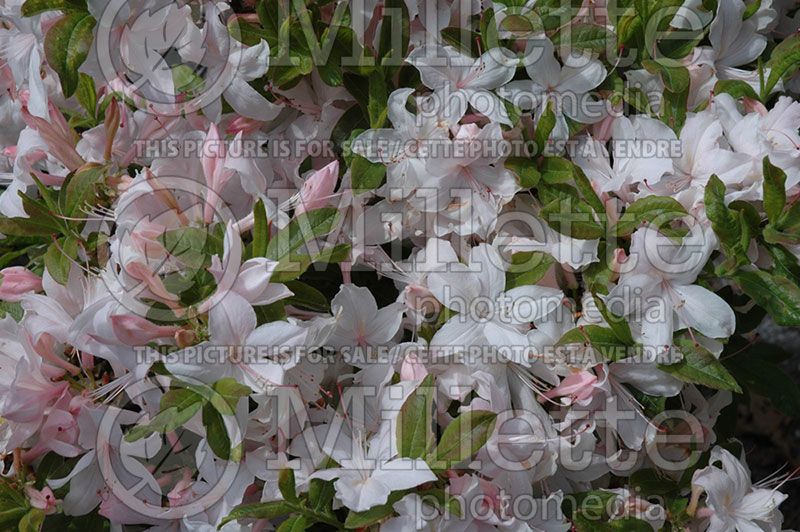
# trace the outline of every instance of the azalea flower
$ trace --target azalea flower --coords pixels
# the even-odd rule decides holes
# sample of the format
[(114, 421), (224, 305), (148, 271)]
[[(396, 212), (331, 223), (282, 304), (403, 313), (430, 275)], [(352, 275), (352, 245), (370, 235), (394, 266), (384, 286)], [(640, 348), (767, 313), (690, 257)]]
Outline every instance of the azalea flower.
[(607, 75), (607, 71), (599, 61), (575, 55), (566, 56), (563, 67), (555, 57), (553, 43), (547, 38), (539, 40), (529, 40), (526, 44), (524, 66), (531, 80), (516, 80), (505, 85), (499, 94), (524, 110), (533, 110), (537, 119), (542, 115), (547, 106), (548, 102), (552, 102), (557, 121), (551, 135), (551, 139), (564, 140), (570, 136), (566, 117), (582, 123), (594, 123), (604, 118), (603, 103), (598, 104), (587, 98), (587, 94), (598, 86)]
[[(439, 329), (431, 340), (431, 351), (439, 358), (446, 359), (465, 352), (473, 345), (484, 345), (496, 347), (501, 358), (511, 363), (529, 368), (535, 356), (535, 350), (531, 340), (525, 335), (531, 324), (540, 323), (556, 310), (563, 298), (563, 293), (556, 289), (533, 285), (516, 287), (505, 292), (505, 274), (501, 256), (492, 246), (481, 244), (470, 250), (467, 264), (457, 263), (451, 264), (449, 272), (435, 272), (430, 275), (428, 283), (431, 291), (442, 304), (456, 313)], [(506, 368), (504, 364), (492, 369), (497, 377), (497, 385), (503, 386), (506, 381)], [(472, 361), (469, 357), (466, 362), (474, 369), (487, 369), (480, 359)], [(553, 378), (539, 367), (532, 370), (535, 375), (538, 370), (545, 380)]]
[(368, 439), (356, 431), (351, 442), (347, 442), (347, 438), (342, 437), (336, 441), (342, 441), (339, 447), (330, 449), (331, 456), (341, 466), (315, 472), (309, 477), (333, 480), (337, 495), (345, 505), (355, 511), (365, 511), (375, 506), (386, 503), (391, 492), (411, 488), (437, 479), (423, 459), (391, 458), (390, 451), (385, 445), (386, 440), (380, 431)]
[(724, 448), (714, 446), (709, 459), (709, 466), (695, 471), (692, 477), (692, 507), (687, 511), (691, 514), (695, 513), (698, 498), (702, 493), (706, 494), (705, 502), (706, 507), (697, 511), (698, 517), (703, 516), (709, 519), (708, 531), (719, 532), (729, 530), (761, 530), (765, 529), (780, 530), (783, 517), (778, 507), (788, 497), (776, 489), (756, 487), (752, 484), (749, 471), (745, 465)]
[[(346, 347), (358, 349), (366, 349), (383, 345), (389, 342), (399, 330), (402, 318), (402, 308), (397, 302), (379, 309), (373, 295), (368, 289), (348, 284), (341, 287), (338, 293), (331, 302), (332, 311), (337, 318), (336, 326), (330, 338), (330, 345), (337, 347)], [(350, 353), (354, 356), (356, 365), (362, 365), (370, 360), (360, 361), (358, 351)], [(363, 355), (369, 357), (368, 351)]]
[(638, 230), (632, 235), (631, 258), (635, 257), (633, 268), (621, 275), (619, 283), (608, 295), (608, 304), (612, 311), (630, 318), (637, 324), (640, 337), (643, 344), (652, 348), (651, 353), (662, 352), (672, 345), (673, 332), (687, 328), (694, 330), (710, 338), (726, 338), (732, 334), (735, 326), (735, 317), (732, 309), (723, 299), (706, 288), (693, 284), (706, 262), (715, 244), (715, 237), (711, 231), (697, 225), (679, 245), (658, 233), (657, 229), (650, 226)]
[(433, 183), (428, 183), (426, 168), (426, 144), (447, 139), (449, 126), (458, 120), (459, 116), (448, 117), (442, 113), (442, 117), (438, 119), (436, 115), (414, 115), (405, 108), (413, 89), (398, 89), (389, 96), (387, 114), (394, 128), (368, 129), (353, 140), (353, 151), (374, 163), (387, 165), (387, 189), (401, 191), (404, 197), (410, 194), (414, 189)]
[(479, 113), (496, 122), (511, 125), (510, 119), (502, 101), (491, 90), (501, 87), (513, 78), (518, 62), (517, 58), (501, 47), (486, 51), (477, 60), (464, 55), (450, 46), (426, 46), (413, 50), (405, 60), (419, 70), (424, 85), (435, 91), (436, 102), (444, 106), (450, 115), (457, 119), (462, 117), (468, 103)]

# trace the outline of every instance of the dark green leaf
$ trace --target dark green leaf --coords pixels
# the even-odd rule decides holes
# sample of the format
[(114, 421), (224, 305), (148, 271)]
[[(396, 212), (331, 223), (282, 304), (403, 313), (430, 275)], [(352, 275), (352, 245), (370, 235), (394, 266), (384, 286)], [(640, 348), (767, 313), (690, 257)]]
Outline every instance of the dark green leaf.
[(435, 437), (433, 431), (434, 390), (433, 385), (433, 376), (429, 373), (420, 385), (408, 398), (401, 408), (396, 429), (399, 452), (400, 456), (411, 458), (420, 458), (425, 456), (435, 444)]
[(730, 390), (738, 393), (742, 391), (739, 385), (733, 377), (716, 357), (704, 347), (685, 337), (681, 337), (676, 340), (676, 346), (684, 356), (680, 362), (673, 364), (658, 364), (659, 369), (685, 382), (707, 386), (714, 389)]
[(359, 193), (372, 190), (380, 186), (383, 181), (386, 174), (386, 166), (379, 163), (373, 163), (361, 156), (355, 155), (352, 161), (351, 168), (351, 185), (354, 192)]
[(467, 460), (481, 449), (493, 431), (497, 414), (489, 411), (469, 410), (456, 417), (446, 428), (436, 448), (431, 452), (430, 457), (434, 463), (445, 464), (444, 467), (451, 467)]
[(763, 97), (769, 95), (781, 79), (792, 74), (800, 67), (800, 35), (794, 34), (780, 42), (772, 51), (769, 59), (765, 65), (765, 70), (769, 70), (769, 75), (766, 80)]
[(669, 222), (687, 215), (685, 208), (676, 200), (670, 197), (660, 196), (648, 196), (637, 200), (627, 207), (616, 226), (616, 235), (621, 236), (627, 236), (643, 224), (652, 224), (659, 228), (664, 226)]
[(557, 345), (562, 346), (574, 344), (581, 344), (585, 346), (590, 346), (601, 359), (605, 361), (610, 361), (623, 359), (635, 354), (632, 350), (621, 341), (612, 329), (596, 325), (591, 324), (589, 325), (582, 325), (571, 330), (564, 334), (559, 340)]
[(720, 94), (727, 93), (735, 99), (739, 99), (745, 97), (755, 100), (759, 100), (758, 96), (752, 86), (741, 80), (720, 80), (715, 84), (714, 91), (715, 94)]
[(534, 162), (528, 158), (518, 157), (508, 157), (505, 162), (505, 167), (515, 174), (519, 186), (524, 189), (529, 189), (535, 187), (539, 182), (541, 175)]
[(291, 502), (295, 502), (299, 500), (296, 493), (296, 488), (294, 471), (290, 468), (280, 470), (278, 484), (279, 490), (284, 499)]
[(785, 277), (759, 270), (753, 271), (740, 271), (733, 276), (734, 280), (739, 284), (744, 292), (771, 315), (777, 324), (785, 326), (800, 326), (800, 288), (793, 282)]
[(369, 77), (369, 95), (367, 108), (369, 116), (370, 127), (374, 129), (382, 128), (386, 124), (388, 113), (387, 100), (388, 102), (388, 89), (382, 70), (374, 70)]
[(763, 186), (764, 206), (768, 219), (772, 224), (776, 224), (781, 216), (786, 203), (786, 175), (783, 170), (771, 164), (768, 157), (764, 157), (763, 162), (763, 169), (764, 181)]
[(21, 7), (21, 12), (24, 17), (31, 17), (44, 12), (55, 10), (67, 12), (72, 11), (86, 11), (87, 8), (85, 0), (26, 0)]
[(70, 11), (52, 25), (45, 36), (44, 49), (48, 64), (58, 73), (64, 95), (68, 97), (72, 96), (76, 89), (79, 81), (78, 70), (86, 58), (93, 39), (92, 31), (96, 22), (88, 12)]
[(47, 270), (53, 279), (58, 283), (62, 285), (66, 285), (73, 262), (77, 259), (78, 253), (78, 244), (76, 239), (72, 237), (62, 237), (49, 246), (44, 256), (44, 263)]
[(220, 522), (218, 528), (220, 528), (229, 522), (240, 519), (274, 519), (288, 514), (293, 511), (293, 507), (285, 501), (271, 501), (269, 502), (264, 502), (245, 504), (237, 506), (225, 517)]
[(338, 210), (334, 208), (323, 208), (301, 213), (271, 239), (267, 247), (266, 257), (275, 260), (289, 257), (289, 254), (298, 250), (308, 243), (313, 241), (317, 238), (329, 234), (336, 226), (340, 217)]
[(511, 262), (506, 273), (506, 291), (519, 286), (534, 285), (541, 280), (555, 262), (553, 257), (543, 252), (534, 251), (532, 252), (518, 252), (513, 254), (511, 258)]

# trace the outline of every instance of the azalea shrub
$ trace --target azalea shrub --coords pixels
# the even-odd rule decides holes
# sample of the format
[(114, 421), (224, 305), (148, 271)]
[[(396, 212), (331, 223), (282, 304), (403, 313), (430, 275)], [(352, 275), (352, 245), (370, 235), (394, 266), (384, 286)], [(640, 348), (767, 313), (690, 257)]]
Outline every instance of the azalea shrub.
[(785, 417), (800, 414), (800, 390), (780, 365), (791, 354), (758, 338), (759, 325), (800, 326), (800, 10), (793, 0), (439, 0), (243, 0), (239, 1), (7, 0), (0, 3), (1, 132), (0, 217), (0, 527), (4, 530), (578, 530), (782, 530), (783, 485), (795, 478), (794, 466), (752, 479), (737, 431), (737, 409), (758, 395)]

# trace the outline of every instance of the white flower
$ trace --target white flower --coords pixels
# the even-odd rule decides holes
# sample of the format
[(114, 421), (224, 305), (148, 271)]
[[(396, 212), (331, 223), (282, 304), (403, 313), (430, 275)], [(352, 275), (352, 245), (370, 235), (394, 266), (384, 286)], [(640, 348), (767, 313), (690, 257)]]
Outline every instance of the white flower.
[(735, 315), (729, 305), (720, 297), (706, 288), (693, 284), (716, 245), (716, 239), (712, 231), (696, 225), (679, 245), (650, 226), (640, 229), (633, 234), (630, 260), (634, 266), (630, 271), (623, 273), (618, 284), (608, 295), (609, 307), (615, 313), (626, 316), (640, 326), (641, 343), (660, 352), (671, 347), (673, 331), (690, 328), (710, 338), (728, 338), (735, 330)]
[(421, 459), (399, 458), (389, 459), (389, 446), (383, 445), (390, 440), (379, 431), (366, 442), (362, 434), (356, 432), (352, 441), (342, 436), (338, 440), (350, 445), (325, 450), (339, 463), (341, 467), (318, 471), (309, 477), (330, 480), (336, 479), (334, 483), (337, 495), (345, 506), (355, 511), (364, 511), (375, 506), (386, 503), (391, 492), (412, 488), (424, 483), (436, 480), (436, 476), (432, 473), (426, 462)]
[(478, 112), (499, 123), (511, 125), (504, 103), (491, 90), (500, 88), (513, 78), (519, 60), (505, 48), (495, 48), (487, 51), (476, 60), (462, 54), (452, 47), (438, 45), (421, 47), (412, 51), (406, 60), (419, 70), (423, 85), (438, 92), (449, 111), (451, 105), (460, 110), (461, 114), (451, 113), (458, 120), (466, 110), (466, 101)]
[(584, 123), (595, 123), (606, 116), (603, 110), (604, 102), (595, 103), (587, 97), (587, 93), (593, 90), (605, 79), (607, 72), (601, 62), (578, 55), (570, 55), (565, 58), (563, 67), (555, 58), (553, 43), (547, 38), (539, 40), (529, 40), (525, 52), (525, 67), (530, 79), (510, 82), (497, 92), (503, 97), (511, 101), (523, 110), (534, 110), (538, 119), (544, 111), (548, 101), (553, 103), (556, 116), (556, 124), (550, 138), (562, 140), (569, 138), (569, 129), (565, 117)]
[[(459, 313), (448, 320), (437, 332), (431, 342), (431, 347), (438, 347), (455, 352), (462, 351), (470, 346), (487, 344), (486, 335), (488, 331), (501, 336), (505, 334), (509, 338), (508, 345), (529, 347), (527, 339), (519, 330), (520, 326), (539, 321), (560, 305), (563, 295), (560, 290), (535, 285), (521, 286), (505, 292), (505, 272), (503, 260), (495, 248), (487, 244), (480, 244), (470, 251), (467, 264), (457, 263), (451, 264), (449, 272), (434, 272), (430, 274), (428, 282), (431, 292), (447, 307)], [(518, 356), (523, 354), (515, 349), (510, 352)]]
[(733, 530), (752, 532), (768, 530), (769, 531), (780, 531), (783, 517), (778, 507), (788, 496), (774, 489), (760, 488), (752, 486), (749, 469), (726, 450), (716, 446), (711, 452), (709, 466), (694, 472), (692, 479), (694, 504), (700, 489), (706, 493), (706, 507), (711, 510), (708, 532), (725, 532)]

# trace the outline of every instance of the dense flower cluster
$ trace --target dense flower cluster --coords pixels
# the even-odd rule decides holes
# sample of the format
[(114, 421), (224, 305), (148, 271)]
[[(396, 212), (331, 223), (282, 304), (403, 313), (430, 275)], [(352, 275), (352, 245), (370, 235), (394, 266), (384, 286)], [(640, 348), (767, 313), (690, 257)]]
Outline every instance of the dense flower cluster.
[(800, 326), (800, 7), (792, 0), (452, 0), (238, 0), (5, 0), (0, 2), (0, 145), (0, 454), (0, 520), (3, 530), (108, 529), (130, 524), (154, 530), (647, 530), (781, 530), (786, 472), (753, 484), (731, 420), (744, 393), (764, 396), (785, 414), (800, 413), (800, 390), (778, 367), (779, 349), (764, 349), (755, 331), (766, 316), (784, 326)]

